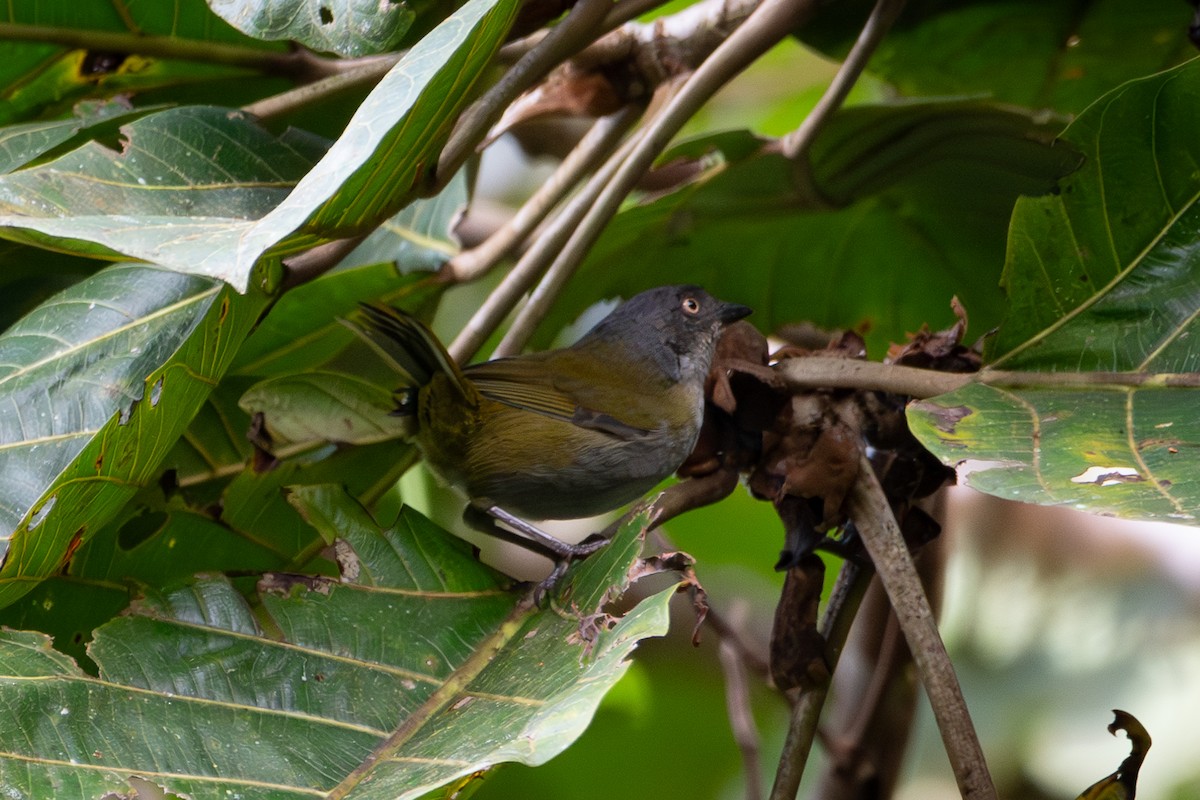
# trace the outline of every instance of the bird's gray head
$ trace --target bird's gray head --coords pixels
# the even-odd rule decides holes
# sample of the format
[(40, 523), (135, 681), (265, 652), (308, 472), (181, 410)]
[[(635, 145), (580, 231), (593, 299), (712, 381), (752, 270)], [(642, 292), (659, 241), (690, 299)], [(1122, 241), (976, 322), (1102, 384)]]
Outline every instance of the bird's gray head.
[(630, 355), (656, 362), (672, 380), (703, 380), (708, 374), (719, 335), (723, 326), (748, 316), (752, 310), (746, 306), (720, 301), (701, 288), (693, 285), (675, 285), (655, 288), (641, 293), (624, 302), (593, 328), (578, 344), (584, 346), (590, 342), (621, 343)]

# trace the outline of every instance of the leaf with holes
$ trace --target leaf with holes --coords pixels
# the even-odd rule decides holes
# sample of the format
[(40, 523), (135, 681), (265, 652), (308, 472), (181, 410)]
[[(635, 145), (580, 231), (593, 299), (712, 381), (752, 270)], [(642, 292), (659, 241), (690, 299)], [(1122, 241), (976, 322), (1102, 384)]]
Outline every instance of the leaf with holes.
[(407, 510), (390, 530), (380, 530), (363, 509), (332, 487), (308, 487), (291, 496), (298, 509), (334, 544), (342, 580), (296, 575), (267, 575), (257, 589), (254, 609), (221, 578), (204, 578), (170, 591), (151, 592), (125, 615), (101, 627), (88, 651), (100, 669), (98, 680), (84, 675), (39, 633), (0, 632), (0, 753), (5, 783), (27, 796), (88, 796), (130, 792), (130, 774), (194, 799), (309, 797), (413, 798), (506, 760), (539, 765), (569, 745), (586, 727), (600, 699), (628, 668), (627, 657), (640, 639), (665, 633), (670, 589), (647, 598), (618, 619), (602, 609), (644, 566), (638, 558), (645, 517), (623, 527), (607, 548), (570, 570), (553, 605), (537, 609), (502, 577), (473, 559), (466, 545)]
[[(949, 464), (962, 464), (964, 482), (989, 493), (1029, 502), (1066, 505), (1129, 518), (1174, 520), (1197, 524), (1200, 514), (1200, 424), (1195, 413), (1200, 354), (1192, 339), (1200, 336), (1200, 202), (1200, 112), (1193, 101), (1200, 88), (1200, 62), (1127, 84), (1098, 101), (1063, 134), (1088, 157), (1085, 167), (1064, 181), (1060, 195), (1020, 200), (1013, 216), (1005, 275), (1013, 310), (989, 350), (991, 367), (1036, 373), (1032, 378), (970, 387), (910, 406), (909, 421), (924, 444)], [(1096, 372), (1092, 386), (1055, 385), (1055, 373)]]
[[(271, 41), (297, 41), (314, 50), (335, 53), (349, 57), (357, 57), (385, 52), (399, 46), (412, 26), (417, 12), (410, 3), (372, 0), (208, 0), (209, 7), (224, 20), (240, 31), (255, 38)], [(429, 6), (418, 2), (417, 6)]]
[(121, 264), (107, 268), (44, 303), (0, 336), (0, 534), (7, 550), (0, 572), (0, 605), (6, 605), (63, 564), (73, 551), (121, 508), (139, 487), (158, 478), (158, 466), (220, 377), (270, 299), (258, 292), (240, 296), (212, 280), (145, 266)]
[(69, 145), (80, 135), (92, 136), (110, 126), (151, 113), (156, 109), (133, 109), (126, 100), (117, 99), (106, 102), (93, 101), (79, 104), (72, 119), (50, 120), (5, 126), (0, 131), (0, 173), (8, 173)]

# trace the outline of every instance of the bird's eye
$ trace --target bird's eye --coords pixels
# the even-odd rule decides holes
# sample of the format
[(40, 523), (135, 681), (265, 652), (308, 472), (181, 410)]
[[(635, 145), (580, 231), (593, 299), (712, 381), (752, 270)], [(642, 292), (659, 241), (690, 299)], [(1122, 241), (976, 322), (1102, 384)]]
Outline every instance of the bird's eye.
[(682, 301), (681, 306), (684, 312), (690, 315), (694, 315), (700, 312), (700, 303), (693, 297), (684, 297)]

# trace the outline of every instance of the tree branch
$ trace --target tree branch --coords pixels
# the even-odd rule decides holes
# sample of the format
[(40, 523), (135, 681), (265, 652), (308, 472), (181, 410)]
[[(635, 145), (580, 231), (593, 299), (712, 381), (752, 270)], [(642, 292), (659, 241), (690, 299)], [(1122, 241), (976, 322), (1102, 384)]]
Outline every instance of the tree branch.
[(831, 388), (843, 388), (884, 391), (919, 398), (930, 397), (960, 388), (976, 380), (976, 374), (950, 373), (933, 370), (852, 359), (828, 357), (807, 357), (783, 359), (775, 367), (775, 371), (789, 390), (799, 392)]
[(285, 273), (282, 286), (283, 291), (312, 280), (333, 268), (363, 242), (367, 235), (365, 234), (357, 237), (329, 242), (312, 248), (293, 257), (284, 260)]
[(592, 37), (612, 5), (610, 0), (580, 0), (566, 17), (514, 64), (500, 80), (462, 114), (439, 158), (431, 191), (434, 192), (448, 181), (466, 161), (499, 118), (505, 108), (532, 84), (539, 80), (556, 65), (567, 58)]
[[(763, 793), (759, 752), (760, 742), (750, 706), (746, 664), (742, 657), (742, 650), (735, 639), (722, 637), (718, 645), (718, 658), (725, 677), (726, 700), (727, 710), (734, 738), (742, 755), (745, 778), (745, 789), (744, 796), (746, 800), (761, 800)], [(730, 610), (730, 617), (734, 627), (740, 627), (746, 616), (745, 602), (734, 603)]]
[(1200, 387), (1200, 373), (1106, 372), (1047, 372), (998, 370), (986, 368), (976, 373), (955, 373), (876, 362), (826, 357), (788, 358), (776, 365), (775, 372), (790, 391), (837, 388), (883, 391), (918, 398), (927, 398), (953, 391), (975, 383), (1005, 389), (1028, 388), (1135, 388)]
[(808, 151), (819, 132), (842, 104), (865, 68), (871, 56), (905, 5), (905, 0), (878, 0), (854, 45), (821, 98), (799, 127), (784, 137), (781, 144), (783, 155), (807, 168)]
[(545, 265), (564, 244), (574, 228), (588, 211), (621, 162), (622, 156), (640, 137), (642, 131), (637, 131), (618, 149), (554, 218), (547, 226), (471, 318), (447, 349), (460, 364), (470, 359), (512, 310), (541, 274)]
[[(829, 688), (828, 681), (823, 686), (803, 691), (792, 710), (791, 720), (769, 800), (795, 800), (817, 731), (819, 719)], [(872, 572), (848, 561), (843, 564), (829, 599), (819, 630), (826, 641), (825, 658), (832, 676), (848, 638), (851, 626), (870, 582)]]
[(338, 95), (359, 86), (377, 84), (399, 60), (402, 54), (390, 54), (354, 60), (352, 67), (340, 70), (324, 78), (254, 102), (243, 107), (244, 111), (265, 119), (281, 115)]
[(815, 8), (816, 0), (764, 0), (750, 17), (725, 39), (683, 84), (646, 128), (551, 266), (497, 350), (506, 353), (519, 352), (578, 265), (626, 196), (677, 132), (711, 96), (742, 70), (798, 26)]
[(71, 48), (137, 54), (158, 58), (184, 60), (245, 68), (302, 81), (310, 81), (344, 71), (355, 62), (321, 57), (306, 50), (281, 52), (217, 42), (206, 42), (172, 37), (108, 31), (71, 29), (48, 26), (0, 23), (0, 40), (34, 42), (60, 45)]
[(450, 259), (442, 269), (445, 279), (454, 282), (464, 282), (472, 280), (485, 273), (515, 250), (586, 173), (594, 169), (599, 161), (609, 155), (616, 146), (620, 138), (636, 118), (637, 112), (631, 107), (626, 107), (615, 114), (599, 119), (562, 162), (550, 177), (524, 204), (515, 215), (478, 246), (461, 252)]
[(849, 497), (850, 513), (900, 623), (927, 694), (961, 793), (964, 800), (996, 800), (997, 794), (952, 665), (942, 642), (934, 616), (897, 523), (869, 460), (864, 454), (860, 459), (859, 477)]

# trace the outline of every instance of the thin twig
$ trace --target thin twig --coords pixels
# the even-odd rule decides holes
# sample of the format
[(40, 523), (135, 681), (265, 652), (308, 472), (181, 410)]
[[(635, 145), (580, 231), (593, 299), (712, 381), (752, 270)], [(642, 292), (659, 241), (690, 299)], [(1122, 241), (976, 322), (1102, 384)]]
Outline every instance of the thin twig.
[(356, 87), (377, 84), (399, 60), (403, 54), (396, 53), (359, 60), (353, 68), (339, 71), (322, 79), (254, 102), (243, 107), (244, 111), (265, 119), (281, 115), (316, 103), (329, 97), (337, 96)]
[(467, 282), (485, 273), (501, 260), (510, 255), (586, 173), (594, 169), (599, 161), (611, 153), (624, 133), (637, 117), (637, 111), (630, 106), (614, 114), (597, 120), (544, 184), (523, 204), (516, 214), (477, 247), (460, 252), (449, 260), (442, 269), (443, 276), (450, 282)]
[[(763, 792), (760, 757), (760, 741), (751, 710), (746, 665), (736, 644), (730, 639), (722, 638), (718, 647), (718, 658), (724, 674), (727, 710), (733, 735), (742, 756), (745, 779), (745, 800), (761, 800)], [(745, 601), (734, 602), (729, 614), (735, 626), (743, 622), (746, 615)]]
[[(819, 719), (829, 688), (828, 682), (822, 686), (804, 691), (793, 707), (789, 728), (769, 800), (794, 800), (798, 791), (817, 731)], [(842, 566), (821, 622), (820, 632), (826, 641), (825, 658), (832, 676), (849, 635), (850, 628), (870, 582), (872, 572), (848, 561)]]
[[(597, 35), (606, 34), (626, 23), (665, 4), (668, 0), (619, 0), (611, 6), (610, 10), (596, 30)], [(515, 63), (548, 35), (549, 30), (543, 28), (520, 38), (506, 43), (497, 54), (497, 61), (501, 63)]]
[(157, 58), (182, 60), (239, 67), (300, 80), (312, 80), (344, 70), (345, 60), (324, 58), (306, 51), (281, 52), (217, 42), (199, 41), (167, 36), (146, 35), (138, 33), (78, 29), (0, 22), (0, 41), (25, 41), (61, 45), (69, 48), (120, 53), (134, 53)]
[(786, 135), (782, 142), (782, 152), (793, 161), (806, 161), (808, 152), (818, 133), (842, 104), (865, 68), (870, 58), (904, 6), (906, 0), (878, 0), (852, 48), (823, 95), (798, 128)]
[[(725, 617), (716, 607), (710, 607), (704, 621), (705, 625), (714, 632), (721, 641), (722, 645), (736, 651), (744, 667), (765, 683), (769, 680), (770, 673), (768, 664), (765, 658), (743, 640), (736, 625)], [(665, 539), (659, 528), (655, 533)], [(673, 545), (666, 550), (676, 550)]]
[(627, 195), (680, 128), (725, 84), (780, 40), (789, 35), (816, 6), (815, 0), (764, 0), (759, 7), (703, 61), (643, 131), (642, 135), (557, 257), (502, 342), (498, 352), (511, 354), (520, 351), (586, 253)]
[(582, 69), (592, 69), (617, 64), (633, 67), (642, 83), (651, 88), (666, 79), (676, 77), (696, 68), (757, 8), (757, 0), (701, 0), (674, 13), (657, 18), (647, 23), (629, 22), (599, 38), (573, 58), (574, 65)]
[(642, 131), (635, 131), (544, 228), (528, 249), (466, 324), (447, 349), (460, 364), (470, 359), (533, 285), (548, 263), (569, 238), (572, 231), (590, 208), (603, 188), (611, 179), (625, 154), (640, 137)]
[(461, 115), (439, 159), (434, 177), (433, 192), (451, 178), (466, 161), (509, 105), (525, 90), (543, 77), (555, 66), (575, 53), (579, 47), (593, 37), (606, 12), (611, 8), (611, 0), (579, 0), (565, 18), (523, 56), (481, 97)]
[(316, 278), (333, 268), (362, 243), (368, 234), (364, 234), (360, 236), (331, 242), (317, 246), (284, 261), (285, 273), (282, 288), (286, 290)]
[(612, 7), (602, 24), (601, 29), (606, 32), (615, 29), (621, 25), (664, 5), (667, 0), (618, 0)]
[(898, 525), (868, 458), (864, 454), (860, 460), (860, 472), (850, 497), (850, 513), (890, 600), (908, 643), (935, 717), (963, 800), (995, 800), (997, 794), (989, 774), (984, 756), (953, 668), (937, 628), (937, 623)]

